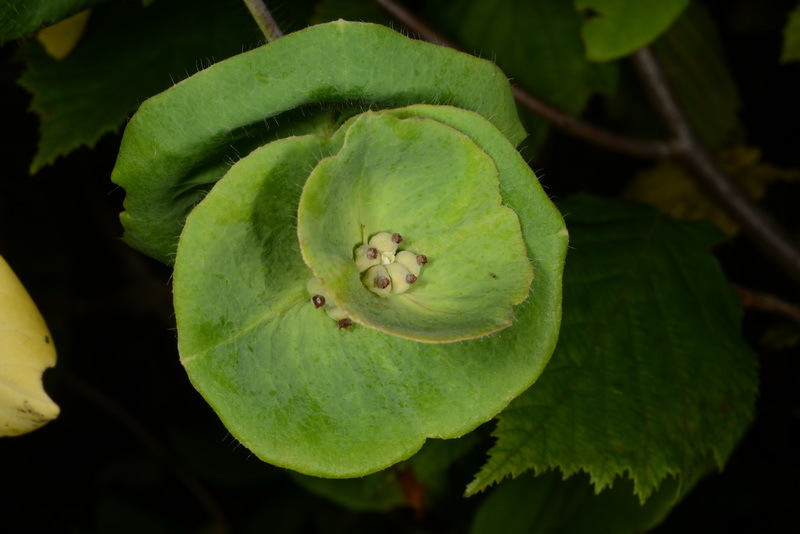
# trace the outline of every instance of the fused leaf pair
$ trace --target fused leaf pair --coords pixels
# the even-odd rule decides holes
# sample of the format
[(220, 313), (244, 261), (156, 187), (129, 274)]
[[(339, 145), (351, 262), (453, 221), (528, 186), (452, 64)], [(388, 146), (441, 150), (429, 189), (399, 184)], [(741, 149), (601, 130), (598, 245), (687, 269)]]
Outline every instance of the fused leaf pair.
[[(175, 265), (175, 303), (181, 359), (193, 383), (241, 442), (267, 461), (310, 474), (337, 477), (364, 475), (411, 456), (428, 437), (459, 437), (495, 415), (537, 378), (555, 347), (560, 317), (561, 274), (567, 241), (563, 220), (514, 146), (523, 138), (506, 78), (490, 63), (450, 50), (408, 39), (381, 26), (340, 22), (313, 27), (214, 66), (144, 103), (127, 128), (113, 179), (126, 188), (125, 237), (138, 248)], [(381, 265), (403, 265), (403, 250), (429, 259), (410, 288), (380, 296), (366, 288), (357, 252), (365, 244), (377, 249)], [(404, 239), (400, 248), (377, 242), (396, 233)], [(243, 156), (231, 168), (231, 153)]]

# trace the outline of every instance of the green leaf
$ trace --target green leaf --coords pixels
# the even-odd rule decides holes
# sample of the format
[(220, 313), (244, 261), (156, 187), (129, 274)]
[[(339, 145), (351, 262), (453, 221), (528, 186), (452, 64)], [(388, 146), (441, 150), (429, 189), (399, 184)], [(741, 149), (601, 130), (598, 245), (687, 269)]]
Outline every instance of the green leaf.
[(95, 5), (102, 3), (106, 0), (27, 0), (23, 1), (15, 0), (7, 0), (0, 3), (0, 41), (10, 41), (34, 32), (44, 26), (49, 26), (59, 21)]
[[(345, 331), (312, 304), (305, 287), (313, 272), (302, 261), (295, 228), (298, 202), (307, 177), (320, 160), (340, 150), (344, 133), (328, 138), (315, 135), (284, 138), (263, 146), (238, 162), (190, 214), (180, 239), (175, 270), (175, 303), (181, 358), (191, 379), (234, 436), (263, 460), (315, 476), (340, 477), (359, 476), (380, 470), (414, 454), (428, 437), (451, 438), (463, 435), (494, 416), (540, 374), (556, 341), (560, 311), (560, 271), (567, 239), (562, 220), (522, 158), (499, 130), (477, 114), (444, 106), (417, 106), (386, 112), (398, 117), (428, 117), (465, 133), (491, 157), (498, 169), (502, 201), (517, 214), (534, 276), (526, 302), (514, 309), (515, 325), (493, 335), (459, 343), (421, 344), (358, 325)], [(443, 205), (458, 200), (458, 191), (438, 199)], [(407, 234), (425, 236), (425, 221)], [(360, 191), (364, 206), (373, 202), (368, 191)], [(485, 271), (486, 289), (497, 280)], [(333, 210), (339, 200), (333, 195), (329, 200)]]
[(634, 0), (575, 0), (575, 7), (587, 16), (582, 28), (582, 34), (588, 58), (594, 61), (607, 61), (623, 57), (652, 42), (672, 24), (689, 3), (689, 0), (661, 0), (657, 2), (642, 2)]
[[(488, 2), (481, 0), (464, 0), (457, 2), (435, 2), (428, 12), (428, 17), (449, 37), (461, 45), (464, 49), (493, 60), (518, 84), (541, 99), (567, 113), (579, 115), (591, 95), (597, 92), (611, 93), (615, 90), (618, 71), (616, 63), (598, 64), (587, 61), (580, 36), (581, 18), (570, 3), (562, 0), (509, 0), (501, 2)], [(525, 123), (531, 134), (525, 145), (536, 150), (550, 125), (542, 119), (530, 114)]]
[(253, 46), (261, 38), (254, 23), (240, 3), (233, 0), (201, 3), (178, 0), (171, 2), (159, 2), (147, 9), (134, 2), (116, 2), (94, 8), (83, 37), (71, 54), (61, 61), (49, 57), (37, 41), (32, 40), (25, 43), (20, 52), (28, 67), (18, 82), (34, 95), (31, 107), (41, 118), (39, 147), (31, 165), (31, 172), (35, 172), (83, 145), (92, 147), (102, 135), (117, 130), (143, 100), (169, 87), (192, 72), (203, 68), (212, 62), (241, 52), (242, 48)]
[(668, 478), (654, 495), (642, 506), (633, 494), (633, 485), (630, 480), (617, 478), (611, 487), (595, 495), (588, 476), (582, 473), (563, 480), (557, 471), (550, 471), (537, 476), (526, 473), (513, 480), (506, 481), (490, 491), (488, 496), (481, 504), (475, 516), (471, 529), (471, 534), (492, 534), (498, 532), (505, 534), (593, 534), (599, 532), (606, 534), (630, 534), (646, 532), (662, 521), (678, 498), (680, 485), (675, 478)]
[[(344, 146), (337, 154), (320, 163), (308, 177), (298, 209), (298, 234), (303, 257), (336, 305), (358, 323), (416, 341), (445, 342), (479, 337), (512, 325), (512, 307), (526, 299), (533, 275), (530, 267), (516, 214), (501, 203), (497, 168), (491, 157), (464, 134), (440, 122), (416, 117), (402, 120), (386, 115), (364, 113), (348, 126)], [(358, 270), (354, 269), (353, 250), (366, 243), (364, 237), (382, 231), (405, 236), (402, 248), (425, 254), (431, 260), (419, 274), (419, 280), (404, 293), (379, 296), (365, 288)]]
[(649, 208), (582, 196), (561, 203), (570, 224), (571, 250), (565, 273), (563, 330), (553, 359), (537, 383), (500, 414), (495, 434), (499, 440), (490, 452), (490, 459), (467, 489), (470, 495), (509, 475), (560, 468), (567, 477), (581, 470), (588, 473), (597, 491), (612, 484), (616, 478), (628, 474), (641, 501), (645, 501), (667, 477), (675, 477), (684, 485), (704, 468), (707, 455), (721, 468), (751, 418), (757, 385), (756, 361), (739, 333), (740, 305), (708, 249), (719, 237), (718, 231), (703, 223), (679, 223)]
[(800, 4), (791, 13), (784, 31), (784, 43), (780, 59), (780, 63), (785, 63), (800, 60)]
[(724, 56), (718, 31), (712, 18), (701, 5), (693, 3), (670, 29), (654, 44), (653, 49), (661, 63), (676, 98), (700, 137), (710, 147), (717, 148), (736, 140), (741, 135), (738, 115), (740, 104), (738, 90)]
[(368, 107), (383, 108), (418, 103), (443, 103), (480, 112), (502, 130), (515, 146), (525, 135), (517, 119), (514, 102), (504, 74), (492, 64), (467, 55), (410, 39), (381, 26), (341, 22), (312, 27), (286, 36), (268, 45), (220, 63), (144, 103), (127, 126), (112, 180), (126, 188), (127, 196), (122, 221), (126, 230), (125, 238), (131, 245), (164, 262), (172, 262), (185, 215), (240, 156), (273, 139), (314, 131), (328, 136), (349, 116)]
[[(692, 3), (671, 27), (652, 45), (652, 49), (662, 66), (671, 89), (694, 129), (705, 144), (712, 149), (718, 149), (737, 142), (741, 142), (742, 128), (738, 118), (740, 100), (737, 88), (727, 63), (716, 24), (707, 11), (699, 3)], [(616, 123), (630, 135), (643, 138), (663, 136), (663, 127), (642, 92), (638, 81), (625, 78), (627, 83), (620, 84), (619, 90), (609, 101), (609, 109)]]

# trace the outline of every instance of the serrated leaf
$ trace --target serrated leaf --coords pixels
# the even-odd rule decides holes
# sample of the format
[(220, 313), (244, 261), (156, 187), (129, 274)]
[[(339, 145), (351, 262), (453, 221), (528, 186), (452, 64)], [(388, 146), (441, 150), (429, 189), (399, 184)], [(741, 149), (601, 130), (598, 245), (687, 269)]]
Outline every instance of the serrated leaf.
[[(587, 61), (580, 36), (581, 18), (570, 3), (562, 0), (509, 0), (501, 2), (488, 2), (480, 0), (454, 2), (437, 2), (429, 10), (429, 16), (442, 31), (468, 51), (493, 60), (518, 84), (548, 103), (570, 114), (580, 114), (592, 94), (599, 92), (609, 94), (615, 90), (618, 71), (616, 63), (600, 64)], [(549, 126), (543, 119), (530, 115), (525, 124), (531, 134), (525, 145), (535, 150), (542, 140)]]
[(575, 0), (575, 7), (586, 16), (582, 31), (588, 58), (594, 61), (607, 61), (623, 57), (652, 42), (672, 24), (689, 3), (689, 0), (661, 0), (657, 2), (646, 2), (611, 0)]
[(779, 62), (784, 63), (800, 60), (800, 4), (789, 14), (789, 19), (784, 29), (784, 42)]
[(68, 57), (59, 61), (49, 56), (37, 41), (26, 42), (20, 52), (28, 67), (18, 82), (33, 94), (31, 107), (41, 118), (39, 145), (30, 172), (35, 172), (81, 146), (93, 146), (103, 134), (114, 131), (119, 128), (142, 101), (214, 61), (236, 54), (257, 43), (260, 37), (252, 20), (238, 1), (200, 3), (178, 0), (174, 2), (159, 2), (147, 9), (135, 2), (115, 2), (95, 8), (80, 43)]
[(531, 469), (539, 472), (559, 468), (567, 477), (581, 470), (588, 473), (597, 491), (611, 485), (617, 477), (628, 474), (642, 503), (669, 477), (692, 481), (708, 456), (721, 468), (751, 418), (757, 385), (755, 358), (739, 333), (740, 306), (717, 263), (707, 251), (720, 235), (706, 224), (677, 222), (644, 207), (584, 196), (562, 202), (571, 233), (571, 249), (565, 272), (564, 315), (559, 345), (549, 365), (536, 384), (509, 405), (500, 415), (495, 434), (499, 440), (490, 452), (490, 459), (467, 489), (472, 494), (507, 476), (514, 476)]
[(59, 408), (48, 396), (43, 388), (42, 375), (46, 369), (55, 365), (56, 354), (53, 342), (44, 320), (22, 284), (4, 259), (0, 255), (0, 436), (16, 436), (35, 430), (58, 416)]
[(42, 27), (51, 25), (88, 8), (105, 2), (105, 0), (61, 0), (57, 1), (49, 0), (6, 0), (0, 4), (0, 41), (9, 41), (32, 33)]
[(646, 532), (662, 521), (680, 495), (680, 485), (675, 478), (667, 479), (655, 494), (642, 506), (633, 494), (633, 485), (630, 480), (617, 478), (611, 487), (598, 494), (593, 491), (589, 477), (582, 473), (563, 480), (560, 473), (551, 471), (535, 476), (527, 472), (516, 479), (506, 481), (493, 489), (479, 507), (470, 530), (470, 534), (491, 534), (499, 532), (506, 534), (591, 534), (599, 532), (606, 534), (633, 534)]
[(526, 135), (516, 115), (516, 109), (506, 77), (494, 64), (451, 50), (410, 39), (379, 25), (338, 22), (316, 26), (288, 35), (272, 43), (217, 64), (143, 104), (127, 126), (112, 180), (126, 188), (125, 212), (121, 216), (128, 244), (162, 261), (172, 263), (184, 217), (229, 168), (231, 163), (260, 145), (281, 137), (314, 132), (329, 136), (346, 118), (368, 107), (383, 108), (418, 103), (442, 103), (477, 111), (494, 122), (516, 146)]

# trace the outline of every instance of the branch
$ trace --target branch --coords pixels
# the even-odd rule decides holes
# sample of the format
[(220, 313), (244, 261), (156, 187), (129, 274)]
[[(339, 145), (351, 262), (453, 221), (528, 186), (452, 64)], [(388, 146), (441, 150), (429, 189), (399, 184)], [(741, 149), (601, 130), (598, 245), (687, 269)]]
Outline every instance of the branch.
[(267, 42), (273, 42), (284, 35), (282, 31), (266, 6), (263, 0), (244, 0), (245, 4), (267, 40)]
[(766, 211), (752, 200), (721, 170), (693, 131), (688, 120), (672, 94), (661, 68), (649, 48), (643, 48), (633, 54), (632, 60), (652, 106), (660, 116), (663, 123), (674, 140), (676, 151), (672, 156), (687, 168), (695, 180), (710, 193), (737, 222), (759, 248), (796, 282), (800, 283), (800, 251), (797, 246)]
[[(695, 180), (712, 194), (762, 251), (796, 282), (800, 283), (800, 250), (765, 210), (748, 197), (719, 167), (696, 136), (683, 112), (672, 95), (663, 73), (649, 49), (645, 48), (635, 53), (632, 58), (651, 103), (670, 134), (670, 139), (665, 141), (633, 139), (618, 135), (553, 108), (518, 86), (513, 87), (514, 97), (520, 105), (542, 117), (564, 132), (610, 150), (644, 159), (674, 158), (688, 169)], [(413, 14), (392, 0), (374, 0), (385, 10), (427, 41), (457, 48)]]
[(732, 285), (739, 298), (744, 308), (751, 308), (785, 317), (800, 325), (800, 308), (769, 294), (757, 292), (737, 285)]
[[(668, 142), (657, 140), (642, 140), (624, 137), (584, 121), (577, 117), (563, 112), (547, 104), (515, 84), (512, 88), (514, 96), (518, 104), (543, 118), (556, 128), (568, 134), (579, 138), (606, 149), (642, 159), (660, 159), (671, 155), (674, 150)], [(420, 19), (393, 0), (375, 0), (378, 5), (403, 24), (426, 41), (455, 49), (460, 49), (455, 44), (442, 36)]]
[(643, 140), (625, 137), (582, 120), (575, 116), (564, 113), (550, 106), (515, 84), (512, 88), (515, 99), (519, 104), (548, 121), (551, 125), (568, 134), (609, 150), (641, 159), (661, 159), (673, 155), (674, 149), (668, 142), (660, 140)]

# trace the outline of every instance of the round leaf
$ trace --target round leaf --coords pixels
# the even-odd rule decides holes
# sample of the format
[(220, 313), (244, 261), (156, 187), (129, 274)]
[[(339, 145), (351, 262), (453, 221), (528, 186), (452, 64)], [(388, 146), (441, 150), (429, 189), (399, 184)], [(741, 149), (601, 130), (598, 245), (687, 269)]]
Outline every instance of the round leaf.
[[(498, 173), (492, 159), (466, 135), (437, 121), (418, 118), (401, 120), (386, 114), (365, 113), (349, 126), (342, 150), (319, 164), (308, 178), (299, 204), (298, 231), (302, 255), (337, 306), (360, 324), (418, 341), (445, 342), (477, 337), (512, 325), (512, 307), (526, 298), (533, 274), (527, 257), (516, 213), (502, 205), (498, 185)], [(364, 236), (382, 231), (396, 232), (404, 236), (403, 248), (425, 254), (430, 261), (409, 291), (383, 298), (366, 289), (353, 261), (353, 248), (364, 243)]]
[[(477, 114), (445, 106), (414, 106), (355, 118), (329, 139), (318, 136), (292, 137), (274, 141), (240, 160), (189, 215), (179, 244), (175, 267), (175, 302), (181, 358), (194, 385), (218, 413), (232, 434), (263, 460), (312, 475), (334, 477), (358, 476), (377, 471), (412, 455), (428, 437), (451, 438), (463, 435), (495, 415), (533, 382), (542, 371), (556, 343), (560, 317), (561, 274), (567, 239), (562, 218), (514, 147), (498, 129)], [(343, 330), (312, 302), (305, 286), (314, 274), (304, 261), (298, 236), (298, 204), (304, 187), (314, 190), (329, 162), (348, 153), (348, 146), (360, 148), (352, 157), (362, 157), (364, 127), (390, 124), (389, 132), (420, 133), (406, 122), (417, 122), (449, 137), (438, 157), (447, 162), (472, 143), (481, 150), (468, 149), (496, 181), (503, 208), (496, 192), (476, 199), (469, 192), (455, 191), (434, 200), (439, 204), (457, 203), (461, 195), (502, 214), (517, 213), (529, 266), (535, 274), (522, 303), (514, 308), (514, 325), (486, 337), (451, 343), (420, 343), (358, 324)], [(352, 200), (316, 189), (309, 197), (348, 218)], [(361, 196), (360, 206), (373, 205), (373, 198), (356, 183), (341, 186)], [(409, 228), (409, 248), (437, 241)], [(360, 238), (357, 220), (356, 231), (340, 258), (353, 264), (352, 253)], [(434, 257), (420, 277), (433, 286), (438, 258)], [(390, 145), (366, 157), (396, 158), (396, 146)], [(395, 160), (400, 167), (412, 166), (422, 150), (415, 146), (406, 161)], [(485, 289), (503, 278), (499, 271), (485, 271)], [(447, 224), (435, 220), (430, 226), (441, 233)], [(404, 198), (390, 191), (378, 200)], [(427, 132), (418, 138), (422, 145), (431, 145)], [(462, 232), (459, 221), (452, 222), (451, 232)], [(393, 191), (399, 184), (390, 179), (388, 185)]]

